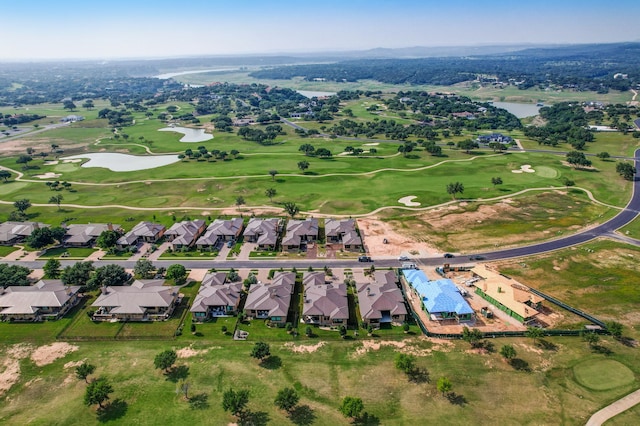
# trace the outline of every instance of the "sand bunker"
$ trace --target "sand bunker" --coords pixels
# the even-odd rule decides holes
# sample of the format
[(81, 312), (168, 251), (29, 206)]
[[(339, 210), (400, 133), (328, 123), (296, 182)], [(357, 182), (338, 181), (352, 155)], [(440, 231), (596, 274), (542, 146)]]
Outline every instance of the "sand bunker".
[(44, 165), (55, 165), (59, 164), (59, 161), (57, 160), (51, 160), (53, 161), (48, 161), (44, 162)]
[(535, 170), (531, 168), (531, 165), (522, 165), (519, 170), (512, 170), (512, 173), (518, 173), (516, 174), (527, 173), (535, 173)]
[(366, 143), (362, 145), (364, 146), (377, 146), (380, 144), (376, 142), (377, 143)]
[(42, 179), (53, 179), (57, 178), (61, 176), (61, 174), (59, 174), (51, 172), (49, 172), (42, 174), (33, 176)]
[(78, 158), (74, 159), (65, 159), (64, 158), (63, 163), (77, 163), (82, 161), (82, 159), (81, 158)]
[(70, 353), (78, 350), (78, 347), (65, 342), (56, 342), (49, 345), (38, 347), (31, 355), (31, 360), (38, 366), (43, 366), (51, 363), (58, 359), (63, 357)]
[(407, 197), (403, 197), (398, 200), (398, 203), (403, 204), (408, 207), (416, 207), (421, 205), (421, 203), (413, 201), (418, 196), (405, 196)]
[(292, 342), (284, 343), (284, 347), (290, 350), (295, 353), (311, 353), (315, 352), (320, 348), (325, 345), (326, 342), (320, 342), (314, 345), (296, 345)]

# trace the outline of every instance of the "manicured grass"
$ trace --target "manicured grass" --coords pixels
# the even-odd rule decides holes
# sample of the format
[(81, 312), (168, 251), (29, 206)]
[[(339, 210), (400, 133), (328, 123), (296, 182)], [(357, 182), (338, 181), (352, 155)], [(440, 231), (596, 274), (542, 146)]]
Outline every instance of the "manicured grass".
[(19, 249), (17, 247), (9, 246), (0, 246), (0, 258), (3, 257), (4, 257), (17, 250)]
[(585, 387), (596, 391), (607, 390), (629, 385), (635, 381), (634, 374), (629, 368), (617, 361), (605, 359), (590, 359), (582, 362), (573, 367), (573, 371), (577, 382)]
[(44, 259), (55, 258), (61, 258), (65, 253), (69, 253), (63, 257), (65, 258), (70, 259), (83, 259), (94, 253), (96, 250), (92, 248), (72, 248), (58, 247), (56, 248), (48, 249), (40, 258)]

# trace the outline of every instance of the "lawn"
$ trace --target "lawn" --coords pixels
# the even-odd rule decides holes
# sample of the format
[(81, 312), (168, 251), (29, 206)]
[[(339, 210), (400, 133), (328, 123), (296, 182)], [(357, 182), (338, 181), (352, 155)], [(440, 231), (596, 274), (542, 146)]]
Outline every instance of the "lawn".
[(19, 249), (17, 247), (9, 246), (0, 246), (0, 258), (4, 257), (17, 250)]
[(92, 248), (86, 248), (58, 247), (56, 248), (47, 249), (47, 250), (44, 254), (39, 257), (42, 259), (57, 258), (78, 259), (83, 259), (89, 256), (97, 250)]

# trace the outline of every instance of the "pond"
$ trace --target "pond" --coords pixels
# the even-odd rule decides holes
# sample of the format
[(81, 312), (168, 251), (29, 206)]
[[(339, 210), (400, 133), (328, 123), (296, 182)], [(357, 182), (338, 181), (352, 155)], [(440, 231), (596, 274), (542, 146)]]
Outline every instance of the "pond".
[(160, 129), (157, 131), (173, 132), (182, 133), (184, 136), (178, 141), (189, 143), (200, 142), (204, 142), (212, 139), (215, 137), (211, 134), (205, 133), (205, 129), (197, 129), (175, 126), (177, 127), (168, 127)]
[(80, 167), (86, 168), (97, 167), (106, 168), (115, 172), (121, 172), (145, 170), (159, 167), (175, 163), (181, 160), (175, 155), (139, 156), (117, 153), (88, 153), (61, 158), (62, 160), (81, 159), (90, 159)]
[(319, 97), (327, 97), (331, 96), (336, 95), (336, 92), (317, 91), (301, 90), (297, 90), (297, 94), (298, 93), (308, 98)]
[(522, 118), (534, 116), (538, 115), (541, 105), (523, 103), (503, 102), (493, 102), (492, 105), (498, 108), (504, 109), (508, 111), (517, 117)]

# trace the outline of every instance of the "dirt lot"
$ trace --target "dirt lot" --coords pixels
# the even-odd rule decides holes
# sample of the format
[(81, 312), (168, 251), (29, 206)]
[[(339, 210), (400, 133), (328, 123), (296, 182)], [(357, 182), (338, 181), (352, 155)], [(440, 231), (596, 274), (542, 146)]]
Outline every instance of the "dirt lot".
[[(374, 257), (396, 257), (402, 254), (423, 256), (423, 257), (437, 253), (437, 250), (426, 243), (418, 241), (410, 236), (402, 234), (394, 230), (393, 226), (374, 217), (357, 219), (357, 223), (366, 249), (369, 254)], [(382, 241), (386, 239), (386, 244)]]

